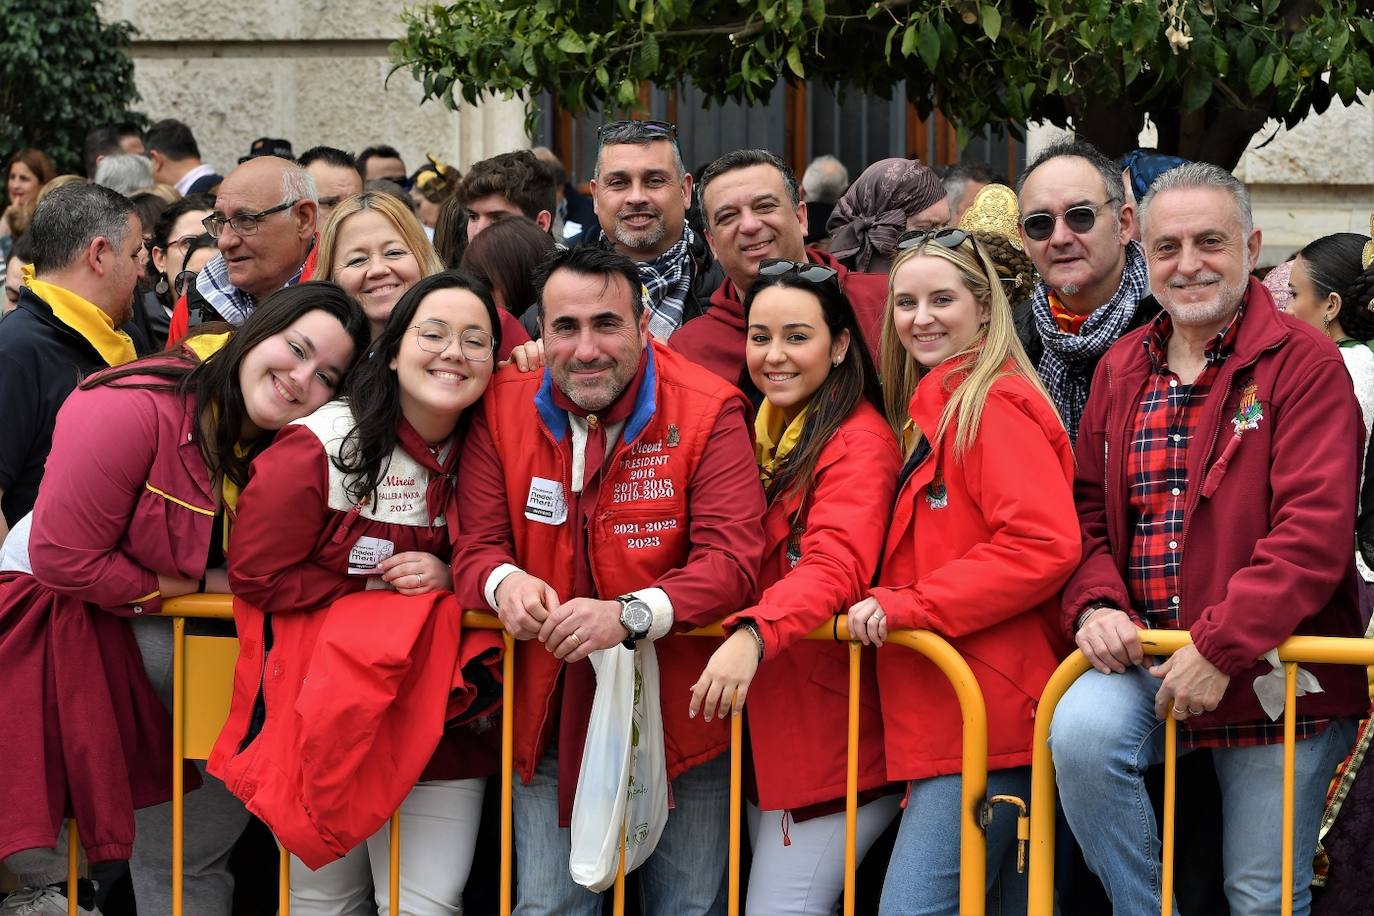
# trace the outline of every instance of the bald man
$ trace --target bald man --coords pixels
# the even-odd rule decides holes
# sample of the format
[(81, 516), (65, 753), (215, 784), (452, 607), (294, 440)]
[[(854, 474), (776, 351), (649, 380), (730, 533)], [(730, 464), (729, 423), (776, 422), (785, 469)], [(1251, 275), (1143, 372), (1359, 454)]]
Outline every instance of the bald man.
[(267, 156), (250, 159), (233, 170), (222, 182), (212, 214), (205, 220), (207, 230), (216, 240), (219, 253), (201, 270), (196, 283), (178, 302), (172, 318), (168, 344), (176, 343), (192, 325), (208, 321), (225, 321), (234, 325), (241, 324), (263, 298), (277, 290), (309, 278), (313, 272), (318, 212), (318, 197), (314, 181), (304, 169), (287, 159)]

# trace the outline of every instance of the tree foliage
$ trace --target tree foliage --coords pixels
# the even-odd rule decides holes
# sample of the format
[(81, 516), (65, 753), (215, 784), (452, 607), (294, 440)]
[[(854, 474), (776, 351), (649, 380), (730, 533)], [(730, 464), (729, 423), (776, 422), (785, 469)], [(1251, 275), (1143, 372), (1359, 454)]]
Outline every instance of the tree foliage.
[(133, 64), (127, 52), (134, 29), (128, 22), (102, 23), (95, 3), (90, 0), (0, 0), (0, 153), (5, 155), (26, 145), (44, 150), (61, 172), (79, 171), (84, 136), (90, 128), (105, 123), (142, 119), (128, 108), (139, 98), (134, 83)]
[(1349, 104), (1374, 87), (1374, 0), (877, 0), (512, 0), (456, 0), (419, 6), (405, 14), (407, 34), (391, 47), (395, 65), (412, 71), (427, 95), (453, 107), (491, 93), (531, 99), (546, 90), (568, 111), (634, 106), (643, 81), (666, 87), (688, 80), (714, 100), (762, 101), (782, 81), (811, 80), (888, 97), (901, 79), (922, 117), (939, 108), (956, 126), (962, 140), (986, 128), (1017, 133), (1028, 120), (1044, 120), (1074, 129), (1114, 154), (1131, 149), (1147, 115), (1158, 128), (1161, 149), (1231, 167), (1269, 117), (1293, 124), (1337, 99)]

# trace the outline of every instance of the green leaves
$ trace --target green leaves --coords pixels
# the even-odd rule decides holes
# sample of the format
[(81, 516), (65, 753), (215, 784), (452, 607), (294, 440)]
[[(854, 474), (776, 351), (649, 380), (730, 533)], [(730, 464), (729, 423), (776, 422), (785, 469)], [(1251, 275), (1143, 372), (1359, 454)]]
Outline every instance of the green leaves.
[(995, 5), (988, 4), (980, 7), (981, 24), (984, 32), (990, 41), (995, 42), (1000, 34), (1002, 26), (1002, 19), (1001, 14)]
[(1276, 60), (1274, 55), (1266, 55), (1257, 61), (1251, 68), (1247, 80), (1247, 86), (1252, 96), (1257, 96), (1272, 84), (1276, 66)]
[(939, 61), (941, 44), (939, 34), (935, 27), (927, 20), (917, 31), (917, 46), (920, 57), (928, 70), (934, 71), (937, 67)]

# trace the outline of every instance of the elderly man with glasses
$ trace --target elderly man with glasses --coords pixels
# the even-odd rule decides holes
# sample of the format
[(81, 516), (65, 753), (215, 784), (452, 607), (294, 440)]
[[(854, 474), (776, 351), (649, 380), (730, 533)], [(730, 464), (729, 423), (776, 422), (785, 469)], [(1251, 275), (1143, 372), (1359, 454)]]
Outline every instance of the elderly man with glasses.
[(1021, 239), (1041, 278), (1030, 300), (1017, 308), (1016, 323), (1021, 341), (1057, 406), (1071, 440), (1075, 440), (1095, 367), (1102, 354), (1125, 333), (1148, 322), (1159, 310), (1152, 302), (1141, 303), (1150, 296), (1145, 261), (1138, 244), (1132, 241), (1136, 212), (1127, 201), (1119, 167), (1091, 145), (1077, 140), (1050, 145), (1028, 166), (1017, 181)]
[(220, 187), (215, 209), (204, 221), (206, 232), (216, 239), (219, 252), (198, 275), (195, 286), (178, 299), (171, 321), (168, 344), (175, 344), (193, 325), (210, 321), (224, 321), (237, 326), (245, 320), (262, 298), (281, 288), (309, 279), (314, 269), (318, 199), (314, 180), (303, 168), (286, 159), (266, 156), (250, 159), (232, 171)]

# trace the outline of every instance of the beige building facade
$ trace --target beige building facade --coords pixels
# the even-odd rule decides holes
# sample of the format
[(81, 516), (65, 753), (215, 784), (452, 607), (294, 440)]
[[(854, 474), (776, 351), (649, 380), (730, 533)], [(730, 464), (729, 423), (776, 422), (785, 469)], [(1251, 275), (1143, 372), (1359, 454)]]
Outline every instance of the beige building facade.
[(205, 160), (223, 173), (235, 166), (255, 138), (266, 136), (288, 139), (297, 154), (317, 144), (331, 145), (355, 152), (378, 142), (398, 148), (411, 172), (430, 154), (464, 170), (472, 163), (493, 154), (530, 145), (523, 127), (524, 108), (520, 100), (496, 100), (454, 113), (435, 101), (420, 104), (421, 87), (405, 70), (389, 74), (388, 44), (402, 34), (402, 0), (241, 0), (224, 4), (188, 4), (174, 0), (103, 0), (102, 15), (111, 20), (127, 20), (139, 28), (131, 49), (141, 100), (137, 107), (153, 120), (174, 116), (192, 127)]

